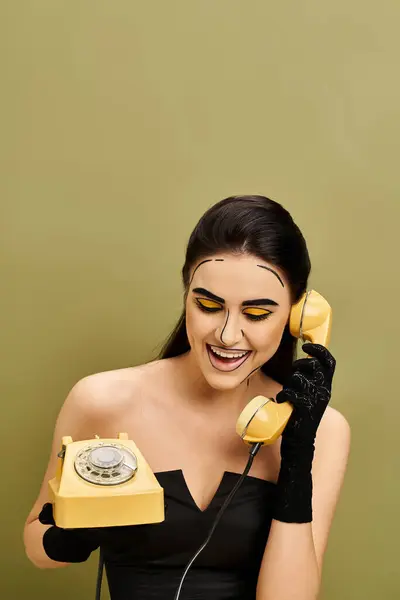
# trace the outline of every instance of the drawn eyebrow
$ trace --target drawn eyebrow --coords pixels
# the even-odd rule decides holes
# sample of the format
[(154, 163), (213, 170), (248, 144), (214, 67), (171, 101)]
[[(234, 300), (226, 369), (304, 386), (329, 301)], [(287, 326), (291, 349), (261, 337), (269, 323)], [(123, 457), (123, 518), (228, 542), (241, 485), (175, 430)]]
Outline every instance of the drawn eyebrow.
[[(198, 268), (203, 264), (207, 262), (211, 262), (213, 260), (211, 259), (207, 259), (199, 263), (195, 269), (192, 275), (191, 279), (189, 283), (189, 288), (193, 280), (195, 274)], [(219, 260), (221, 260), (220, 258)]]
[(257, 265), (258, 267), (263, 268), (270, 271), (271, 272), (277, 277), (280, 282), (283, 288), (284, 287), (285, 287), (283, 282), (278, 273), (269, 267), (262, 265)]
[[(242, 306), (254, 306), (259, 305), (280, 306), (277, 302), (271, 299), (267, 298), (262, 298), (258, 299), (247, 300), (242, 302)], [(208, 298), (225, 305), (225, 300), (202, 287), (199, 287), (192, 290), (193, 293), (198, 293), (202, 294)]]

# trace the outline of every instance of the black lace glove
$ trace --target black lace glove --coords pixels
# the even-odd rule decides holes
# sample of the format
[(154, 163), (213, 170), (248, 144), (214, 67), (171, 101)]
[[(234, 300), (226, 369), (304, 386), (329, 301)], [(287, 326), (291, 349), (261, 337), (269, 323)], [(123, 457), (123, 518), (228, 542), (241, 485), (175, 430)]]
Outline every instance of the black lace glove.
[(294, 409), (287, 425), (282, 433), (281, 452), (281, 466), (277, 484), (277, 493), (275, 510), (273, 516), (277, 521), (303, 523), (312, 521), (312, 477), (311, 472), (314, 453), (314, 445), (317, 429), (330, 399), (332, 383), (336, 362), (332, 355), (323, 345), (307, 343), (302, 346), (303, 351), (313, 358), (301, 358), (294, 362), (292, 374), (283, 389), (276, 395), (276, 402), (280, 403), (288, 401), (293, 405)]
[(99, 529), (93, 528), (87, 528), (65, 529), (56, 526), (53, 514), (53, 505), (47, 502), (43, 507), (39, 515), (39, 521), (43, 524), (53, 526), (45, 531), (43, 538), (43, 547), (48, 557), (55, 561), (70, 563), (77, 563), (86, 561), (89, 557), (92, 551), (96, 550), (100, 544), (100, 540)]

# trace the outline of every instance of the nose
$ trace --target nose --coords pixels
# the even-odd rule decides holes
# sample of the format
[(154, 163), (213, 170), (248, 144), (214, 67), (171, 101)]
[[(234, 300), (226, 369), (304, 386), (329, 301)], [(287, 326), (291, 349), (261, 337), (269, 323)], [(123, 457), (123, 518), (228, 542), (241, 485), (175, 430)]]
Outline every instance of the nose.
[(241, 341), (244, 335), (243, 332), (240, 328), (239, 318), (234, 318), (229, 312), (226, 318), (224, 323), (217, 329), (216, 333), (216, 337), (220, 340), (222, 344), (228, 347), (234, 346)]

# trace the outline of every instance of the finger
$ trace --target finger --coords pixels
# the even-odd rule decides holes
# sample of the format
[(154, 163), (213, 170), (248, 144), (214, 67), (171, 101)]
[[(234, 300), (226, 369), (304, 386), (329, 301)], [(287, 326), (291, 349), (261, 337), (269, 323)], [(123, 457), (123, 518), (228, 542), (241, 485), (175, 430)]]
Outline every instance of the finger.
[(300, 372), (311, 376), (320, 368), (320, 364), (317, 358), (311, 357), (313, 358), (303, 358), (296, 360), (293, 364), (293, 372)]
[(42, 508), (42, 509), (38, 517), (38, 519), (42, 524), (49, 525), (55, 525), (55, 523), (53, 515), (53, 505), (50, 503), (46, 503)]
[(294, 406), (301, 404), (298, 400), (298, 395), (295, 390), (294, 390), (290, 388), (285, 388), (279, 392), (276, 396), (276, 400), (275, 398), (276, 403), (280, 404), (281, 403), (288, 402)]
[(336, 361), (332, 355), (327, 348), (320, 344), (305, 343), (302, 347), (302, 350), (309, 355), (318, 359), (323, 367), (327, 368), (332, 371), (335, 371)]

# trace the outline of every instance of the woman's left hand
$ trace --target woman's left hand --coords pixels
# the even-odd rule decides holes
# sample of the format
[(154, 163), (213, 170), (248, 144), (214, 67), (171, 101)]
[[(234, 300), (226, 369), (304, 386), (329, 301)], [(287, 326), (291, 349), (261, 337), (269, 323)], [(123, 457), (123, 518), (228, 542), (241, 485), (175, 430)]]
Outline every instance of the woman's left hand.
[(336, 364), (335, 360), (331, 354), (323, 345), (307, 343), (301, 347), (312, 358), (303, 358), (294, 362), (292, 374), (282, 390), (276, 397), (276, 403), (289, 402), (293, 407), (293, 412), (282, 434), (281, 447), (281, 466), (277, 486), (277, 493), (274, 517), (278, 521), (303, 523), (312, 521), (312, 479), (311, 472), (314, 453), (314, 443), (318, 427), (331, 397), (332, 382)]
[(276, 397), (276, 402), (281, 403), (287, 401), (293, 405), (294, 409), (290, 419), (283, 433), (282, 438), (293, 437), (304, 443), (313, 443), (320, 422), (331, 397), (332, 382), (336, 364), (334, 357), (324, 346), (318, 344), (304, 343), (301, 349), (312, 358), (303, 358), (294, 362), (293, 370), (288, 382)]

